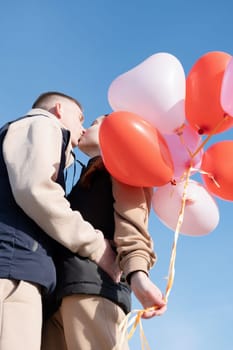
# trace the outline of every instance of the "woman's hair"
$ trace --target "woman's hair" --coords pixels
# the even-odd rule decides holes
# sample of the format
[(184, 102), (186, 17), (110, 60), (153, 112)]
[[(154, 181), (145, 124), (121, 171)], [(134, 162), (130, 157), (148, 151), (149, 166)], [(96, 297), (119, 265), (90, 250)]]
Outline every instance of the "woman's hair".
[(35, 101), (32, 106), (32, 108), (41, 108), (47, 110), (49, 110), (54, 103), (55, 102), (58, 100), (63, 99), (67, 99), (73, 102), (82, 110), (82, 107), (79, 101), (72, 97), (63, 93), (54, 91), (50, 91), (48, 92), (42, 93)]
[(96, 172), (96, 171), (105, 170), (105, 167), (102, 159), (101, 156), (96, 156), (98, 157), (93, 158), (89, 167), (86, 171), (85, 169), (83, 173), (80, 177), (79, 183), (84, 187), (90, 187), (93, 177)]

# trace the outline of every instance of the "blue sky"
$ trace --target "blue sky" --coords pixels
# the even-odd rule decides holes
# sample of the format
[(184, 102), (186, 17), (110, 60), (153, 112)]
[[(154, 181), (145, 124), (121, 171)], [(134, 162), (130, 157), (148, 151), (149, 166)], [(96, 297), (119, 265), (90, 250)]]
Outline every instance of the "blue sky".
[[(182, 64), (186, 75), (198, 58), (209, 51), (225, 51), (233, 56), (233, 22), (232, 17), (233, 9), (232, 0), (212, 1), (197, 0), (193, 2), (184, 1), (124, 0), (84, 0), (28, 0), (14, 1), (10, 0), (0, 4), (0, 122), (23, 115), (29, 110), (32, 102), (41, 92), (49, 90), (59, 90), (77, 97), (83, 105), (86, 119), (85, 124), (86, 128), (99, 114), (112, 112), (106, 94), (111, 83), (116, 77), (132, 68), (153, 54), (160, 52), (168, 52), (177, 57)], [(216, 229), (208, 235), (197, 238), (180, 235), (178, 242), (175, 281), (168, 302), (168, 309), (165, 315), (143, 322), (144, 330), (151, 349), (169, 350), (207, 350), (231, 349), (233, 340), (232, 330), (233, 318), (232, 249), (233, 244), (232, 225), (232, 202), (217, 199), (220, 212), (220, 220)], [(157, 264), (151, 272), (151, 278), (164, 292), (166, 285), (165, 275), (167, 275), (174, 233), (163, 225), (152, 210), (150, 220), (150, 231), (153, 237), (158, 258)], [(233, 139), (233, 129), (216, 136), (213, 141)], [(130, 341), (131, 349), (136, 350), (141, 349), (137, 333)], [(139, 306), (134, 298), (134, 308)], [(85, 157), (80, 155), (81, 160), (86, 161)]]

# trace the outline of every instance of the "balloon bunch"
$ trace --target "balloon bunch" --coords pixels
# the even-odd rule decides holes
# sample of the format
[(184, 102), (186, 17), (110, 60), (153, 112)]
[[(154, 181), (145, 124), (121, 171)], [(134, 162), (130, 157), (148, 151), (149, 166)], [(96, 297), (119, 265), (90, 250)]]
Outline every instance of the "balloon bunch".
[[(219, 142), (206, 149), (204, 147), (209, 139), (218, 133), (224, 132), (233, 126), (233, 58), (228, 53), (217, 51), (207, 53), (197, 60), (186, 78), (181, 62), (176, 57), (168, 53), (158, 53), (151, 56), (132, 69), (116, 78), (111, 84), (108, 91), (108, 99), (113, 111), (104, 121), (100, 130), (100, 143), (103, 159), (107, 168), (111, 174), (119, 180), (133, 186), (146, 186), (154, 187), (153, 208), (159, 219), (170, 229), (175, 230), (181, 206), (183, 192), (187, 175), (191, 176), (199, 172), (204, 183), (188, 179), (187, 195), (183, 222), (180, 228), (180, 233), (195, 236), (203, 235), (213, 231), (219, 222), (219, 212), (214, 196), (227, 200), (233, 200), (233, 140)], [(204, 141), (203, 135), (208, 135)]]
[[(169, 53), (156, 53), (132, 69), (116, 78), (109, 87), (108, 96), (109, 103), (113, 111), (103, 122), (100, 129), (100, 144), (104, 163), (109, 172), (120, 181), (133, 186), (154, 187), (152, 206), (159, 219), (170, 229), (175, 230), (175, 234), (169, 269), (169, 274), (165, 297), (166, 301), (174, 282), (176, 247), (179, 233), (195, 236), (205, 235), (213, 231), (219, 223), (219, 211), (214, 196), (227, 200), (233, 201), (233, 140), (224, 140), (206, 148), (207, 143), (212, 137), (233, 127), (233, 57), (227, 53), (218, 51), (206, 53), (196, 61), (186, 78), (182, 65), (178, 59)], [(202, 183), (190, 178), (197, 173), (201, 174)], [(140, 319), (141, 311), (135, 317), (134, 330)]]

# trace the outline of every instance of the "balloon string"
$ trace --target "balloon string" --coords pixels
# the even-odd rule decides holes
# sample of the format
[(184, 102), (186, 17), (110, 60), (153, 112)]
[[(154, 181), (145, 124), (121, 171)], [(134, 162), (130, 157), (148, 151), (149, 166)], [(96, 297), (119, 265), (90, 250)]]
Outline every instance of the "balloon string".
[(226, 114), (225, 113), (223, 119), (221, 119), (221, 120), (211, 132), (196, 150), (191, 156), (192, 160), (194, 158), (205, 145), (216, 132), (221, 127), (223, 123), (229, 119), (229, 116)]
[(176, 228), (174, 235), (174, 239), (173, 244), (171, 255), (169, 268), (168, 279), (164, 300), (165, 300), (167, 304), (168, 298), (170, 294), (174, 282), (175, 272), (175, 264), (177, 245), (178, 239), (181, 226), (183, 222), (185, 206), (187, 195), (187, 189), (190, 176), (192, 167), (190, 166), (187, 172), (185, 181), (184, 186), (184, 190), (183, 190), (181, 207)]
[[(141, 317), (144, 311), (146, 311), (153, 308), (147, 308), (149, 309), (141, 310), (133, 310), (127, 314), (121, 323), (119, 327), (120, 335), (119, 339), (113, 349), (114, 350), (121, 350), (126, 339), (130, 340), (136, 330), (136, 329), (139, 323), (140, 329), (140, 340), (143, 347), (145, 335), (144, 334), (141, 321)], [(131, 326), (131, 329), (127, 335), (127, 329), (130, 328)], [(137, 314), (135, 315), (133, 317), (133, 314)]]
[(142, 326), (142, 322), (140, 318), (139, 324), (140, 328), (140, 337), (142, 350), (146, 349), (149, 350), (150, 350), (149, 344), (147, 340)]
[(220, 185), (211, 173), (205, 171), (200, 169), (192, 168), (193, 170), (200, 173), (201, 174), (207, 175), (214, 183), (216, 186), (216, 187), (220, 188)]
[(182, 133), (177, 133), (178, 137), (179, 135), (180, 141), (187, 151), (190, 157), (192, 158), (192, 154), (190, 150), (186, 145), (184, 140), (183, 135)]
[[(133, 310), (129, 313), (125, 317), (120, 325), (120, 336), (119, 340), (116, 345), (115, 345), (113, 350), (121, 350), (123, 345), (126, 338), (130, 340), (134, 334), (139, 324), (141, 349), (143, 350), (145, 349), (150, 350), (150, 347), (145, 335), (142, 324), (142, 320), (141, 320), (143, 313), (149, 311), (153, 311), (157, 309), (157, 306), (153, 306), (142, 310)], [(130, 328), (131, 326), (131, 328), (128, 334), (127, 333), (127, 329)], [(131, 316), (135, 313), (137, 314), (133, 316), (134, 317)]]

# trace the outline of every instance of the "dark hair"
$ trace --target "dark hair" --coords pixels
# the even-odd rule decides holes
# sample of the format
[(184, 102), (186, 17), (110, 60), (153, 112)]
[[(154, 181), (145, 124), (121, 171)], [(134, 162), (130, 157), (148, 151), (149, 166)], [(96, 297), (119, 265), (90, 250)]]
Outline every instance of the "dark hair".
[(76, 104), (77, 104), (80, 109), (82, 110), (82, 107), (79, 101), (72, 97), (63, 93), (55, 91), (50, 91), (48, 92), (42, 93), (35, 101), (32, 106), (32, 108), (39, 108), (48, 109), (45, 107), (48, 102), (49, 102), (51, 98), (56, 97), (56, 96), (68, 99), (72, 101)]

